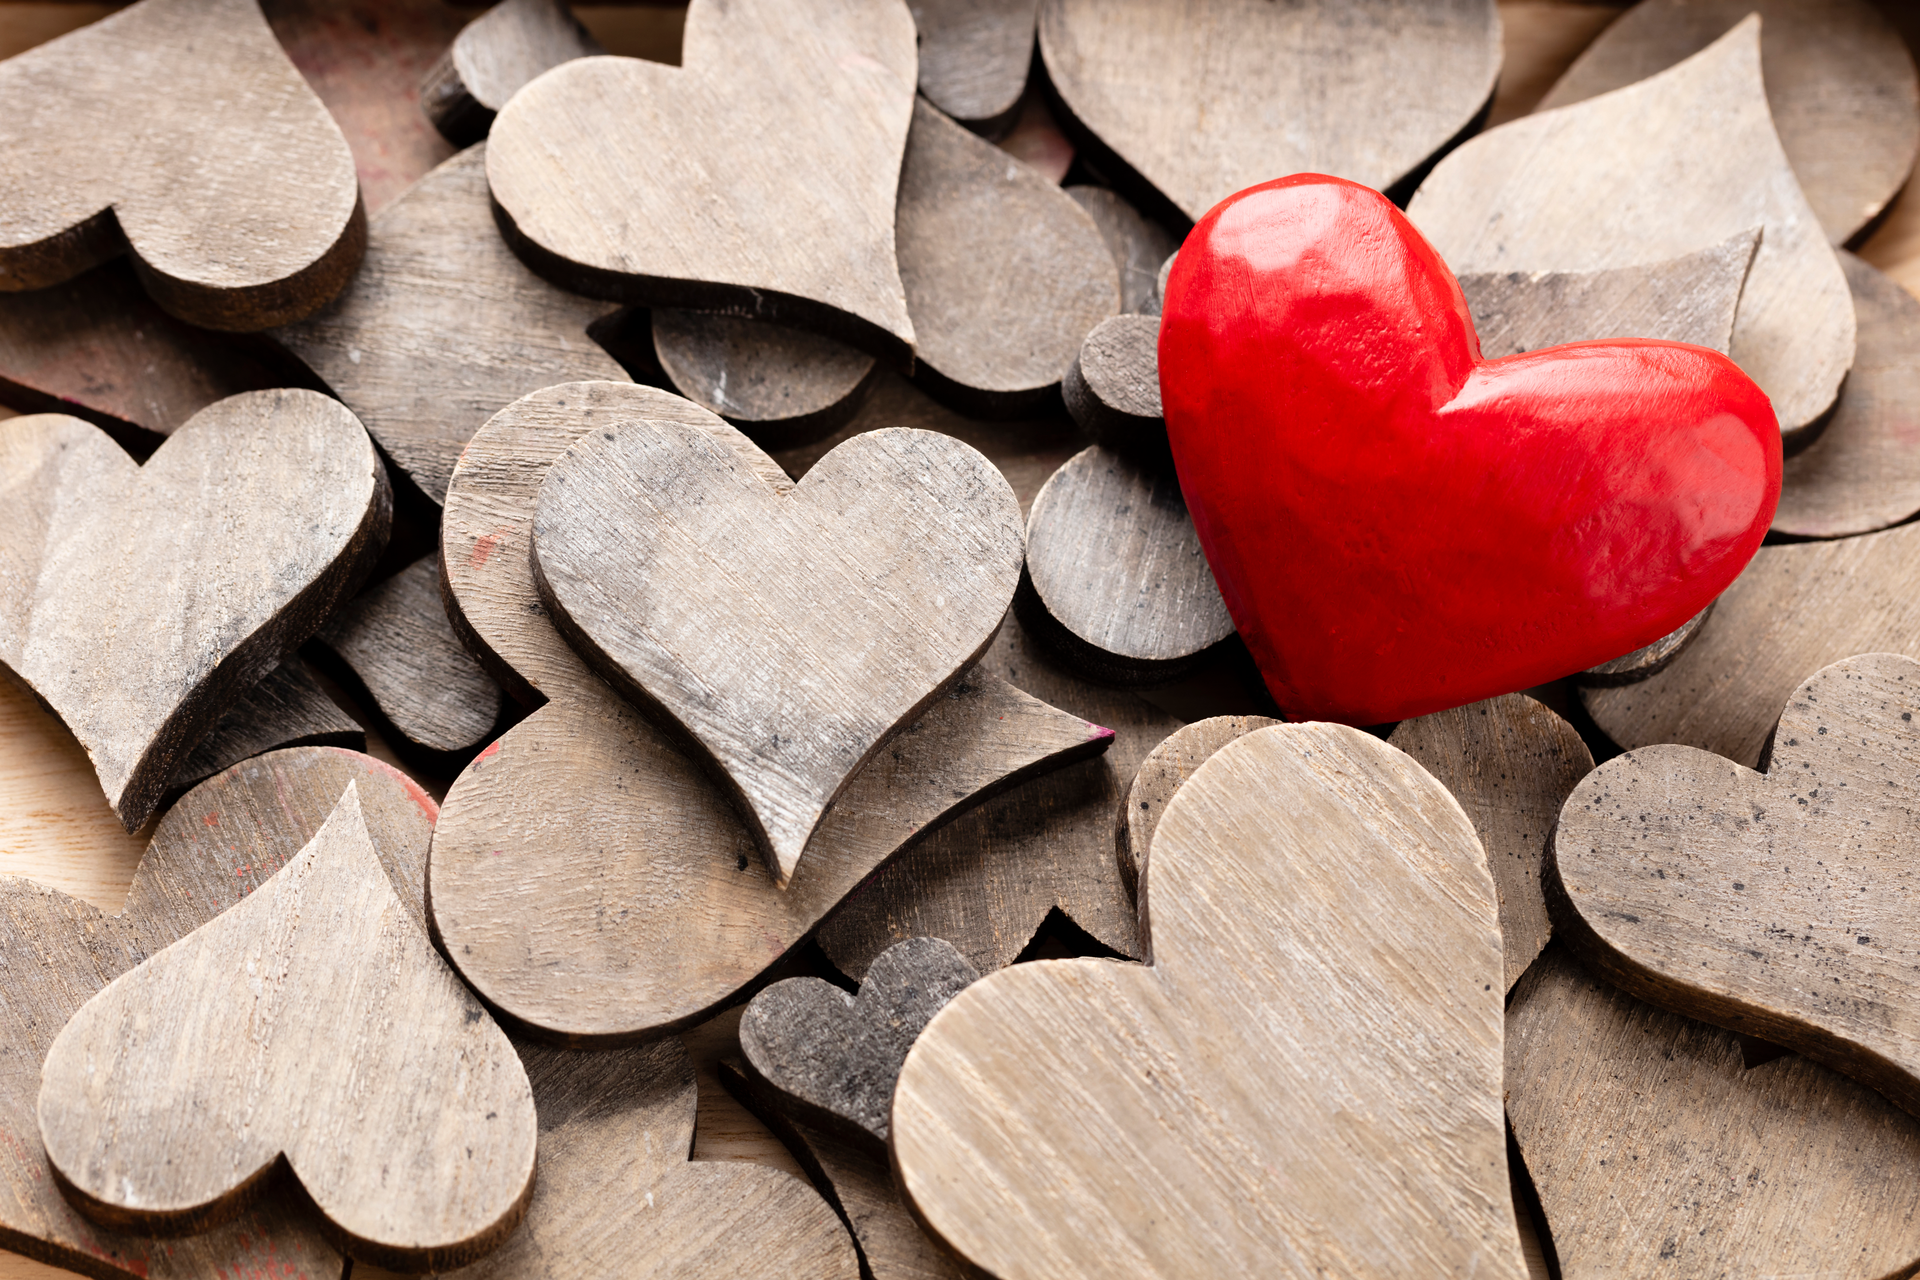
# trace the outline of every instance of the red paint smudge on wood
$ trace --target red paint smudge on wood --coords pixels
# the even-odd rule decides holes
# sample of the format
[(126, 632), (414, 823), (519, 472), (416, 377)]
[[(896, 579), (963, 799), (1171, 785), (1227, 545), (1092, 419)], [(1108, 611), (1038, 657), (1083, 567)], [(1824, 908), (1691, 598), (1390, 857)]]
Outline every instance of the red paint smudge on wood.
[(209, 828), (214, 828), (219, 826), (219, 820), (217, 812), (210, 812), (203, 817), (203, 824)]
[(477, 569), (484, 567), (492, 552), (503, 536), (498, 533), (489, 533), (478, 539), (470, 556), (470, 567)]

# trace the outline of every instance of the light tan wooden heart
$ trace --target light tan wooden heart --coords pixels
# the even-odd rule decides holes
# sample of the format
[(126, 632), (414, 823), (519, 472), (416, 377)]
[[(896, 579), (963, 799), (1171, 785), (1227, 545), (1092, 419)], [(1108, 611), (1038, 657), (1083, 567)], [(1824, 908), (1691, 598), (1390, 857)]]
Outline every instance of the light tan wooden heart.
[(620, 690), (696, 745), (734, 796), (781, 884), (786, 883), (825, 810), (889, 734), (927, 707), (991, 643), (1017, 586), (1023, 549), (1018, 502), (1004, 477), (973, 447), (937, 433), (896, 427), (857, 436), (823, 458), (789, 494), (778, 494), (710, 433), (678, 422), (644, 420), (585, 435), (547, 471), (532, 530), (534, 562), (542, 598), (575, 648)]
[(352, 153), (338, 126), (287, 56), (253, 0), (148, 0), (0, 64), (0, 291), (35, 289), (59, 283), (130, 249), (149, 292), (165, 307), (196, 325), (253, 331), (299, 318), (339, 292), (358, 264), (366, 237)]
[(351, 582), (362, 575), (386, 543), (391, 501), (384, 468), (358, 420), (336, 401), (309, 390), (246, 392), (202, 410), (140, 467), (98, 428), (62, 415), (32, 415), (0, 425), (0, 659), (60, 715), (91, 756), (107, 798), (131, 832), (150, 816), (174, 772), (223, 711), (313, 633)]
[(1080, 959), (1017, 964), (966, 988), (931, 1021), (909, 1053), (893, 1101), (891, 1151), (918, 1217), (965, 1257), (1000, 1278), (1316, 1275), (1525, 1277), (1508, 1183), (1502, 1108), (1503, 977), (1494, 887), (1472, 826), (1449, 794), (1399, 751), (1349, 727), (1315, 724), (1267, 727), (1224, 746), (1173, 798), (1155, 833), (1143, 881), (1143, 926), (1151, 926), (1151, 965)]

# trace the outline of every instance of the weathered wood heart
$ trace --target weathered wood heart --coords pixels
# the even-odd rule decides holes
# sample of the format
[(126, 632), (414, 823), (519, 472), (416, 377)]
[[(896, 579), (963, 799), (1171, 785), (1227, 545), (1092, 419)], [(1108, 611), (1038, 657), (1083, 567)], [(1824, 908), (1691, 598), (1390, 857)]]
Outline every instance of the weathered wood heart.
[(739, 464), (739, 454), (700, 429), (660, 419), (585, 434), (546, 472), (532, 529), (534, 562), (542, 599), (575, 648), (619, 689), (704, 753), (739, 806), (781, 884), (786, 884), (828, 806), (895, 728), (917, 717), (989, 644), (1013, 598), (1024, 548), (1017, 501), (1002, 475), (975, 449), (944, 435), (906, 428), (864, 433), (834, 450), (784, 496)]
[(488, 139), (488, 176), (503, 228), (516, 251), (541, 273), (576, 292), (656, 305), (725, 310), (821, 330), (907, 365), (915, 338), (894, 256), (895, 197), (914, 98), (916, 57), (913, 19), (903, 0), (695, 0), (686, 19), (680, 68), (630, 58), (583, 58), (558, 66), (516, 94), (495, 119)]
[(93, 758), (104, 792), (130, 832), (144, 823), (187, 754), (234, 700), (291, 654), (379, 554), (388, 534), (391, 501), (384, 466), (357, 420), (339, 403), (311, 391), (247, 392), (199, 412), (141, 467), (96, 427), (62, 415), (16, 418), (0, 430), (0, 659), (62, 717)]
[(1557, 931), (1596, 972), (1651, 1003), (1791, 1048), (1878, 1089), (1910, 1112), (1920, 1115), (1920, 1025), (1908, 1015), (1920, 993), (1914, 978), (1920, 935), (1912, 925), (1919, 886), (1908, 836), (1916, 803), (1912, 781), (1920, 749), (1913, 713), (1920, 708), (1920, 662), (1894, 654), (1867, 654), (1836, 662), (1805, 680), (1782, 712), (1763, 773), (1688, 746), (1666, 745), (1637, 750), (1600, 766), (1573, 791), (1562, 812), (1546, 887)]
[(305, 663), (295, 656), (282, 663), (233, 704), (187, 757), (168, 784), (168, 791), (181, 791), (244, 760), (269, 751), (298, 746), (336, 746), (362, 753), (366, 746), (365, 730), (330, 698)]
[[(148, 291), (165, 307), (195, 324), (227, 330), (256, 330), (301, 317), (336, 294), (351, 276), (364, 248), (365, 227), (352, 155), (341, 131), (287, 56), (253, 0), (148, 0), (3, 62), (0, 75), (0, 290), (13, 291), (56, 285), (122, 252), (131, 252)], [(218, 87), (217, 91), (181, 93), (183, 83)]]
[(352, 782), (312, 841), (244, 900), (111, 982), (74, 1014), (47, 1051), (38, 1100), (39, 1129), (62, 1192), (86, 1217), (124, 1229), (191, 1231), (219, 1224), (241, 1212), (283, 1157), (345, 1251), (376, 1263), (423, 1269), (456, 1265), (489, 1252), (517, 1225), (532, 1188), (536, 1119), (527, 1077), (509, 1041), (440, 959), (376, 853)]
[(1077, 184), (1062, 188), (1093, 219), (1114, 258), (1121, 279), (1121, 313), (1126, 314), (1157, 314), (1156, 278), (1162, 264), (1177, 249), (1177, 242), (1162, 225), (1148, 220), (1126, 200), (1106, 187)]
[(1032, 61), (1038, 0), (918, 0), (912, 7), (920, 41), (918, 91), (940, 110), (988, 137), (998, 136), (1015, 116)]
[[(1001, 1277), (1322, 1274), (1525, 1276), (1507, 1178), (1502, 1100), (1503, 989), (1495, 891), (1478, 841), (1457, 803), (1405, 755), (1354, 729), (1315, 723), (1264, 728), (1224, 747), (1174, 797), (1155, 834), (1141, 894), (1153, 952), (1149, 966), (1081, 959), (1016, 964), (965, 989), (925, 1028), (902, 1069), (891, 1116), (894, 1165), (919, 1218), (967, 1259)], [(1372, 942), (1356, 949), (1350, 929), (1364, 917)]]
[(546, 70), (570, 60), (605, 52), (561, 0), (504, 0), (465, 26), (427, 74), (419, 87), (420, 108), (442, 134), (457, 145), (466, 146), (484, 139), (498, 111), (520, 88)]
[(740, 1021), (739, 1039), (747, 1063), (797, 1118), (883, 1153), (895, 1083), (909, 1048), (929, 1020), (961, 990), (980, 976), (961, 954), (943, 939), (920, 937), (891, 946), (867, 968), (857, 999), (821, 978), (799, 977), (777, 982), (756, 995)]

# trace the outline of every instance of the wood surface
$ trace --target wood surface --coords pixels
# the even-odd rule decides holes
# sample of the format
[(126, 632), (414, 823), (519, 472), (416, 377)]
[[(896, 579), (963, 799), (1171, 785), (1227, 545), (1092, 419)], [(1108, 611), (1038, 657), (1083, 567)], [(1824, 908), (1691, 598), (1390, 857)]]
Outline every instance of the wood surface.
[(364, 730), (330, 698), (299, 657), (289, 657), (238, 699), (191, 752), (167, 785), (170, 791), (181, 790), (253, 756), (273, 750), (297, 746), (333, 746), (364, 752), (367, 744)]
[(990, 643), (1017, 586), (1023, 545), (1016, 500), (1009, 484), (977, 450), (948, 436), (903, 427), (864, 434), (836, 448), (786, 494), (739, 466), (738, 453), (697, 426), (643, 420), (585, 434), (551, 465), (541, 485), (532, 535), (535, 583), (557, 626), (587, 662), (705, 760), (769, 858), (777, 884), (786, 885), (827, 808), (888, 737), (920, 715)]
[(1258, 0), (1214, 0), (1170, 8), (1147, 0), (1047, 0), (1040, 12), (1039, 45), (1065, 126), (1083, 149), (1093, 146), (1096, 167), (1116, 182), (1149, 183), (1151, 189), (1128, 191), (1142, 205), (1157, 192), (1164, 212), (1193, 221), (1231, 193), (1294, 172), (1324, 172), (1385, 190), (1413, 173), (1471, 123), (1492, 96), (1501, 65), (1501, 23), (1492, 0), (1363, 0), (1359, 3), (1274, 5)]
[(655, 355), (675, 390), (742, 430), (763, 449), (787, 448), (814, 442), (849, 422), (872, 385), (876, 362), (873, 356), (819, 333), (715, 312), (657, 309), (651, 315)]
[[(1791, 435), (1812, 423), (1831, 406), (1853, 358), (1855, 320), (1843, 273), (1796, 181), (1771, 124), (1761, 74), (1758, 21), (1743, 21), (1705, 50), (1657, 75), (1581, 104), (1511, 122), (1473, 138), (1438, 163), (1408, 205), (1408, 215), (1456, 273), (1598, 270), (1677, 258), (1758, 226), (1765, 228), (1741, 297), (1729, 354), (1769, 395), (1783, 431)], [(1702, 145), (1701, 118), (1715, 119), (1712, 145)]]
[(344, 294), (319, 313), (274, 335), (341, 398), (428, 498), (439, 502), (464, 443), (488, 418), (522, 395), (559, 382), (628, 379), (624, 369), (588, 336), (589, 327), (614, 310), (606, 302), (569, 295), (530, 272), (501, 241), (490, 214), (485, 148), (476, 146), (446, 161), (373, 219), (365, 264)]
[(89, 1218), (125, 1229), (196, 1230), (232, 1219), (283, 1157), (349, 1254), (426, 1269), (469, 1261), (491, 1250), (517, 1225), (531, 1191), (536, 1123), (526, 1075), (510, 1043), (437, 955), (390, 882), (362, 818), (356, 783), (349, 783), (334, 813), (306, 847), (240, 903), (110, 982), (71, 1017), (47, 1051), (38, 1103), (40, 1130), (60, 1190)]
[(1116, 685), (1170, 680), (1194, 666), (1204, 654), (1234, 634), (1234, 626), (1209, 567), (1173, 470), (1156, 472), (1098, 445), (1078, 453), (1048, 480), (1033, 503), (1027, 529), (1027, 555), (1020, 602), (1029, 630), (1056, 647), (1067, 664), (1092, 679)]
[(1772, 527), (1778, 533), (1815, 537), (1840, 537), (1895, 525), (1920, 510), (1920, 441), (1912, 408), (1920, 399), (1920, 301), (1885, 274), (1848, 252), (1839, 253), (1852, 292), (1858, 329), (1855, 361), (1835, 411), (1811, 445), (1785, 460), (1780, 506)]
[(1623, 687), (1581, 689), (1581, 700), (1603, 734), (1629, 751), (1658, 742), (1700, 747), (1747, 766), (1756, 765), (1784, 704), (1810, 672), (1853, 654), (1886, 651), (1920, 657), (1920, 594), (1915, 591), (1914, 566), (1920, 562), (1920, 527), (1904, 525), (1881, 532), (1843, 539), (1762, 547), (1746, 570), (1718, 600), (1694, 640), (1663, 669), (1643, 681)]
[(952, 945), (939, 938), (910, 938), (887, 949), (869, 967), (856, 997), (820, 977), (795, 977), (772, 984), (753, 997), (741, 1021), (739, 1035), (745, 1063), (767, 1087), (776, 1104), (797, 1119), (864, 1147), (876, 1158), (884, 1158), (895, 1082), (912, 1043), (932, 1017), (979, 974)]
[(1096, 221), (1050, 179), (961, 127), (923, 99), (916, 99), (900, 182), (896, 225), (899, 269), (916, 341), (916, 377), (936, 397), (975, 417), (1018, 417), (1048, 403), (1089, 329), (1120, 309), (1119, 272)]
[(1160, 266), (1177, 249), (1177, 243), (1164, 227), (1145, 218), (1123, 198), (1108, 188), (1077, 183), (1064, 189), (1094, 221), (1119, 269), (1121, 284), (1120, 311), (1124, 314), (1144, 313), (1153, 298)]
[(1192, 722), (1167, 737), (1141, 762), (1125, 797), (1122, 817), (1117, 829), (1117, 845), (1129, 891), (1137, 894), (1139, 869), (1145, 864), (1150, 853), (1152, 837), (1172, 797), (1200, 766), (1225, 745), (1255, 730), (1282, 723), (1265, 716), (1223, 715)]
[(1400, 722), (1387, 741), (1407, 753), (1453, 794), (1467, 814), (1481, 840), (1498, 895), (1506, 989), (1510, 990), (1550, 940), (1551, 928), (1542, 886), (1542, 869), (1551, 835), (1567, 796), (1594, 767), (1593, 756), (1574, 728), (1548, 707), (1523, 694), (1509, 694), (1475, 704)]
[(1742, 291), (1761, 237), (1756, 226), (1734, 234), (1716, 245), (1670, 260), (1591, 271), (1484, 272), (1463, 274), (1458, 280), (1471, 311), (1483, 358), (1493, 359), (1568, 342), (1628, 337), (1684, 342), (1728, 352)]
[(1844, 244), (1879, 214), (1905, 183), (1920, 149), (1920, 80), (1906, 46), (1881, 12), (1867, 0), (1655, 0), (1638, 5), (1602, 31), (1540, 103), (1541, 111), (1567, 106), (1651, 76), (1704, 48), (1752, 12), (1761, 15), (1763, 68), (1772, 120), (1799, 184), (1832, 244)]
[(1033, 57), (1037, 0), (914, 0), (911, 6), (919, 37), (919, 93), (945, 114), (987, 135), (1001, 132), (1017, 111)]
[(420, 94), (421, 109), (439, 131), (457, 146), (467, 146), (484, 139), (498, 110), (525, 84), (559, 63), (605, 52), (573, 15), (564, 0), (504, 0), (466, 25), (423, 79)]
[(1035, 84), (1030, 83), (1017, 108), (1013, 128), (996, 143), (1003, 150), (1036, 170), (1055, 183), (1063, 183), (1077, 156), (1074, 145), (1061, 130), (1047, 104), (1046, 97)]
[(1587, 974), (1557, 945), (1538, 960), (1516, 990), (1508, 1011), (1506, 1053), (1507, 1115), (1551, 1229), (1561, 1275), (1570, 1280), (1615, 1277), (1781, 1276), (1890, 1277), (1908, 1275), (1920, 1257), (1920, 1219), (1909, 1187), (1920, 1170), (1920, 1125), (1872, 1092), (1794, 1053), (1748, 1068), (1736, 1035), (1650, 1007)]
[(838, 1217), (813, 1189), (795, 1176), (754, 1164), (691, 1162), (696, 1106), (695, 1073), (680, 1042), (666, 1040), (634, 1049), (586, 1051), (519, 1043), (539, 1113), (538, 1175), (524, 1225), (497, 1252), (469, 1267), (449, 1273), (463, 1280), (570, 1280), (575, 1277), (646, 1274), (710, 1280), (756, 1275), (852, 1280), (860, 1274), (855, 1251)]
[(140, 467), (99, 430), (74, 418), (47, 414), (15, 419), (0, 432), (0, 660), (61, 715), (92, 756), (104, 792), (130, 832), (144, 823), (186, 756), (234, 701), (296, 649), (379, 554), (387, 535), (391, 507), (384, 469), (358, 421), (337, 403), (310, 391), (287, 390), (233, 396), (200, 412)]
[[(1152, 930), (1150, 965), (1095, 959), (1037, 961), (983, 977), (934, 1017), (908, 1055), (894, 1098), (891, 1155), (918, 1218), (970, 1261), (999, 1277), (1323, 1274), (1526, 1276), (1508, 1183), (1501, 1089), (1504, 996), (1495, 892), (1479, 842), (1461, 808), (1405, 755), (1355, 729), (1319, 724), (1267, 727), (1221, 748), (1176, 795), (1156, 831), (1143, 882), (1143, 931)], [(1356, 946), (1356, 917), (1369, 937)]]
[(505, 706), (502, 691), (454, 636), (440, 593), (441, 572), (438, 553), (420, 559), (338, 608), (317, 633), (311, 645), (331, 660), (337, 672), (366, 695), (362, 705), (377, 714), (387, 742), (419, 762), (425, 773), (448, 774), (456, 771), (490, 738)]
[(818, 938), (830, 962), (858, 981), (881, 952), (910, 936), (933, 936), (948, 940), (983, 974), (1014, 963), (1055, 916), (1063, 917), (1096, 949), (1137, 957), (1140, 946), (1135, 905), (1116, 850), (1120, 803), (1141, 760), (1182, 722), (1137, 695), (1084, 680), (1065, 671), (1015, 619), (1009, 621), (975, 672), (996, 676), (1056, 707), (1110, 727), (1114, 735), (1106, 754), (1050, 773), (989, 801), (915, 844), (863, 885), (821, 928)]
[[(224, 330), (255, 330), (302, 316), (337, 293), (354, 271), (364, 245), (365, 225), (350, 149), (325, 108), (284, 53), (253, 0), (145, 0), (140, 4), (0, 64), (0, 288), (9, 292), (57, 285), (123, 252), (132, 252), (147, 290), (169, 311), (196, 324)], [(221, 86), (219, 93), (179, 94), (182, 81)]]
[(1171, 458), (1161, 404), (1157, 347), (1159, 334), (1158, 315), (1123, 314), (1103, 321), (1086, 336), (1061, 385), (1065, 407), (1079, 425), (1102, 446), (1141, 461), (1157, 470), (1171, 472)]
[(1590, 687), (1613, 686), (1636, 683), (1658, 673), (1679, 656), (1698, 635), (1713, 610), (1710, 605), (1673, 632), (1626, 654), (1576, 674), (1575, 679), (1581, 685)]
[(895, 261), (894, 205), (914, 96), (916, 58), (912, 18), (903, 0), (697, 0), (688, 8), (680, 68), (629, 59), (579, 58), (533, 82), (499, 113), (489, 136), (488, 175), (502, 229), (521, 256), (549, 279), (582, 293), (653, 305), (725, 310), (827, 332), (907, 366), (915, 338)]
[(1920, 703), (1920, 662), (1894, 654), (1865, 654), (1819, 669), (1799, 687), (1781, 715), (1763, 774), (1694, 748), (1666, 744), (1628, 753), (1597, 769), (1569, 798), (1557, 832), (1547, 890), (1559, 934), (1594, 972), (1650, 1003), (1794, 1049), (1880, 1091), (1911, 1113), (1920, 1114), (1920, 1030), (1903, 1011), (1912, 1006), (1920, 938), (1909, 925), (1915, 894), (1907, 838), (1916, 805), (1910, 781), (1920, 750), (1912, 713)]

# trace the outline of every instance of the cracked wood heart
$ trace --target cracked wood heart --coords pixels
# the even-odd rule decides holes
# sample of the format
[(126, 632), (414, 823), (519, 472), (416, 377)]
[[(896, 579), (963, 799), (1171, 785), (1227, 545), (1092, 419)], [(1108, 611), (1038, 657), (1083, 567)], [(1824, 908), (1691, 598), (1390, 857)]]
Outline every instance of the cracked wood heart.
[(598, 671), (711, 762), (784, 886), (829, 805), (887, 737), (921, 712), (987, 647), (1004, 616), (1018, 581), (1023, 545), (1017, 500), (1002, 475), (971, 446), (936, 433), (898, 427), (860, 435), (834, 450), (785, 496), (740, 466), (739, 457), (707, 432), (672, 421), (643, 420), (584, 435), (547, 471), (532, 530), (536, 579), (557, 626)]

